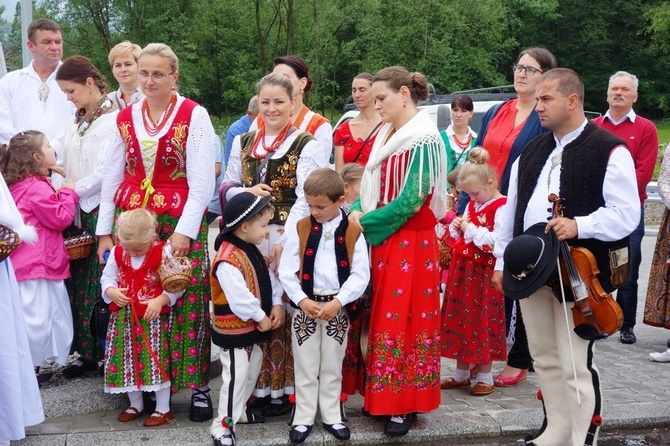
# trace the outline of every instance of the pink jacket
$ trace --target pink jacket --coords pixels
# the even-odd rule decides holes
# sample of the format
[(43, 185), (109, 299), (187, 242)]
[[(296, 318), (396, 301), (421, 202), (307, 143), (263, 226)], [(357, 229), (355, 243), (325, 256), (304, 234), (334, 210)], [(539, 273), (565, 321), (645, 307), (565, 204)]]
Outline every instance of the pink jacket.
[(44, 177), (31, 176), (11, 186), (10, 192), (26, 224), (34, 226), (38, 234), (38, 241), (33, 245), (22, 243), (10, 256), (15, 272), (18, 281), (37, 279), (61, 280), (70, 277), (69, 261), (64, 244), (62, 231), (70, 226), (73, 222), (79, 197), (73, 189), (63, 188), (57, 193), (49, 180)]

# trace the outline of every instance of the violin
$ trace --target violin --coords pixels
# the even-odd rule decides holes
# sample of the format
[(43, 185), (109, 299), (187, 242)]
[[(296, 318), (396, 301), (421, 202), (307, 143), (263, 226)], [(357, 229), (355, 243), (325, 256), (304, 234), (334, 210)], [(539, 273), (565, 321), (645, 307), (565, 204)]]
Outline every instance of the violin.
[[(561, 254), (560, 265), (563, 280), (565, 285), (571, 288), (575, 303), (572, 310), (576, 334), (585, 339), (602, 339), (613, 334), (621, 328), (623, 323), (623, 314), (621, 309), (610, 293), (605, 292), (596, 276), (600, 273), (595, 258), (591, 251), (583, 247), (571, 247), (565, 240), (560, 243)], [(549, 196), (549, 202), (553, 203), (553, 217), (563, 217), (562, 199), (552, 192)]]

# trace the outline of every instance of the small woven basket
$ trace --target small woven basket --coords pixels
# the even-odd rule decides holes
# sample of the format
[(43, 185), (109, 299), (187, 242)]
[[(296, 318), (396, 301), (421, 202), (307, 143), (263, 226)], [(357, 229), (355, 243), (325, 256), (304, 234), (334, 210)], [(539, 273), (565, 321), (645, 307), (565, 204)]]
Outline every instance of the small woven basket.
[(90, 255), (94, 242), (94, 238), (85, 231), (82, 234), (65, 239), (65, 245), (68, 256), (70, 260), (76, 260), (84, 258)]
[(452, 254), (452, 248), (443, 237), (438, 239), (439, 263), (440, 267), (444, 270), (449, 270)]
[(174, 257), (172, 258), (167, 258), (163, 260), (159, 269), (159, 273), (161, 280), (163, 289), (168, 292), (180, 292), (184, 290), (190, 285), (192, 273), (192, 265), (190, 261), (187, 257)]
[(19, 245), (21, 240), (18, 234), (7, 226), (0, 225), (0, 262), (4, 261)]

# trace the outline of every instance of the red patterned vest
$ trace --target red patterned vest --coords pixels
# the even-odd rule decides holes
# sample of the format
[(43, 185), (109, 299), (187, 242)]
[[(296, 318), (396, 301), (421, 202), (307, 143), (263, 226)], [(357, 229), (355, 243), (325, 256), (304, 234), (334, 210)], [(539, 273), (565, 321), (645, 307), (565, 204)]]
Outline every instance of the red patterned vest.
[[(118, 283), (118, 288), (128, 288), (126, 295), (135, 302), (135, 306), (139, 318), (144, 316), (147, 306), (139, 302), (146, 301), (162, 295), (163, 291), (162, 285), (158, 271), (162, 260), (163, 249), (166, 242), (155, 242), (147, 253), (143, 262), (137, 270), (133, 268), (131, 262), (131, 257), (118, 244), (114, 254), (119, 276)], [(120, 307), (113, 302), (109, 306), (110, 311), (119, 311)], [(166, 305), (161, 308), (161, 314), (167, 314), (171, 309)]]
[(241, 272), (250, 293), (260, 301), (262, 310), (269, 316), (272, 305), (272, 287), (267, 266), (266, 260), (254, 245), (243, 242), (230, 234), (222, 243), (212, 263), (210, 278), (213, 305), (212, 322), (212, 341), (217, 345), (223, 348), (236, 348), (243, 347), (260, 342), (269, 337), (269, 332), (262, 332), (258, 331), (256, 322), (252, 319), (244, 321), (234, 314), (228, 303), (228, 300), (215, 273), (220, 263), (227, 263), (232, 265)]
[[(507, 197), (501, 197), (495, 201), (479, 211), (475, 211), (475, 203), (472, 199), (468, 204), (468, 211), (470, 222), (479, 227), (486, 227), (489, 231), (493, 231), (496, 211), (506, 203)], [(493, 247), (491, 246), (484, 250), (480, 249), (473, 243), (466, 243), (465, 239), (462, 235), (454, 244), (454, 252), (461, 256), (468, 257), (478, 263), (482, 263), (493, 267), (495, 263), (495, 258), (493, 255)]]
[(186, 143), (192, 111), (199, 104), (189, 99), (184, 99), (176, 114), (171, 127), (166, 134), (159, 139), (152, 178), (147, 178), (142, 158), (141, 145), (137, 138), (132, 116), (132, 107), (127, 107), (118, 113), (117, 124), (125, 145), (126, 170), (123, 181), (117, 191), (114, 199), (117, 209), (130, 210), (138, 208), (145, 208), (159, 215), (168, 213), (173, 217), (180, 217), (189, 191), (186, 175)]

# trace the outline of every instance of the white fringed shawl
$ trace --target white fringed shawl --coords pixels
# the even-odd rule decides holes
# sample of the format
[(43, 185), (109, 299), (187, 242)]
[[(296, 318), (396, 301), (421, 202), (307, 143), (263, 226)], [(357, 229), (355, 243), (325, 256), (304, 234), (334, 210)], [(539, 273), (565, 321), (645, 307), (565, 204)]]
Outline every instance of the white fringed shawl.
[[(410, 168), (416, 157), (419, 156), (418, 187), (422, 189), (424, 181), (428, 181), (432, 194), (430, 208), (438, 219), (445, 215), (446, 209), (446, 176), (447, 164), (445, 147), (437, 128), (426, 110), (422, 110), (392, 135), (390, 139), (386, 141), (393, 128), (392, 124), (385, 124), (380, 130), (375, 139), (371, 154), (362, 177), (360, 199), (361, 206), (364, 213), (368, 212), (377, 208), (378, 203), (387, 204), (401, 194), (406, 184)], [(380, 200), (382, 161), (396, 156), (395, 163), (389, 163), (393, 170), (387, 172), (387, 185), (391, 184), (395, 187), (386, 187), (384, 197)], [(400, 156), (410, 151), (409, 157)], [(424, 145), (428, 150), (423, 150)], [(424, 169), (427, 163), (428, 169)]]

